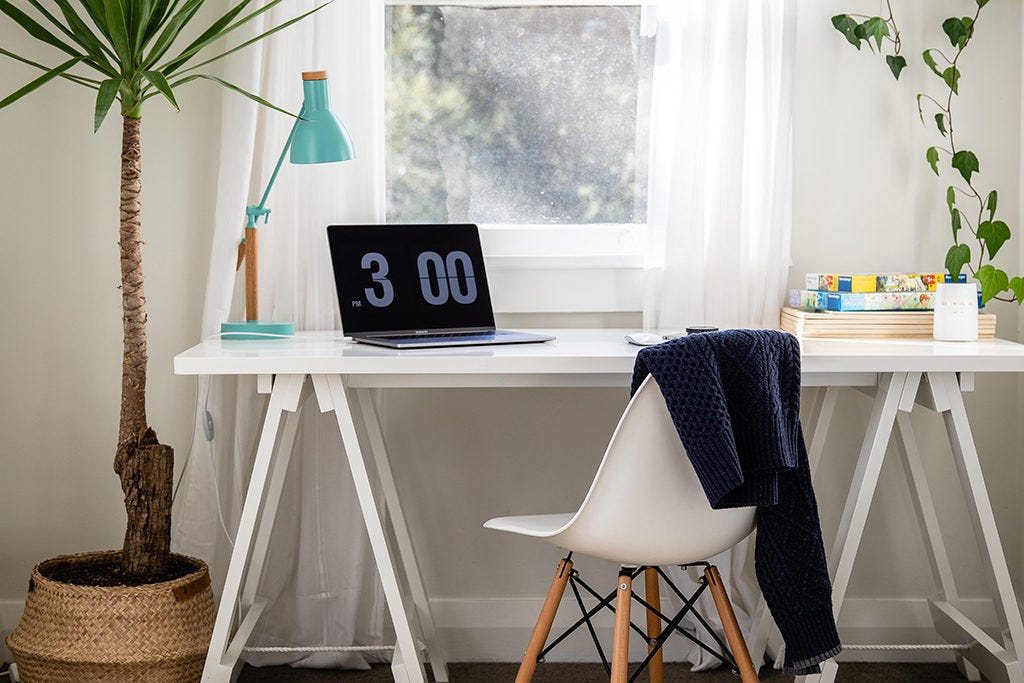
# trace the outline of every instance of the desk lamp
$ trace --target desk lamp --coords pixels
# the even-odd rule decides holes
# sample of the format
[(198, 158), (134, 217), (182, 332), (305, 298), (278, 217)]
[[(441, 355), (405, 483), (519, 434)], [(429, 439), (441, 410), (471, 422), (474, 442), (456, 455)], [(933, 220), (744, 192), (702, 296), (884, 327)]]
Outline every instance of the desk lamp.
[(353, 144), (345, 127), (330, 109), (327, 71), (302, 72), (304, 97), (303, 104), (260, 201), (258, 205), (246, 207), (246, 222), (244, 238), (240, 246), (239, 265), (245, 261), (245, 278), (246, 322), (224, 322), (221, 326), (221, 337), (225, 339), (269, 339), (294, 336), (294, 322), (267, 321), (259, 320), (257, 236), (257, 223), (261, 216), (267, 224), (270, 211), (265, 204), (286, 156), (290, 149), (290, 163), (295, 164), (315, 164), (345, 161), (354, 158)]

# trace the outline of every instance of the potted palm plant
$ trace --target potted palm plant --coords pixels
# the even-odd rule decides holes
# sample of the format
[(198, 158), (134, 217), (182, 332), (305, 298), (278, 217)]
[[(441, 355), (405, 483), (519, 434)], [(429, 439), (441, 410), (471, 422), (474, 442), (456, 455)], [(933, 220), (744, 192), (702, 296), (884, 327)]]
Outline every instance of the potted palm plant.
[(39, 563), (34, 570), (23, 618), (7, 641), (25, 681), (182, 681), (199, 679), (213, 622), (213, 601), (207, 567), (198, 559), (170, 554), (170, 517), (172, 497), (173, 448), (160, 443), (146, 416), (147, 317), (141, 254), (141, 115), (144, 102), (161, 96), (177, 109), (176, 89), (198, 80), (212, 81), (264, 105), (278, 109), (256, 95), (203, 70), (211, 64), (303, 19), (323, 5), (210, 56), (205, 53), (231, 34), (282, 2), (274, 0), (252, 9), (252, 0), (242, 0), (202, 30), (192, 24), (207, 0), (77, 0), (54, 0), (49, 9), (39, 0), (26, 0), (36, 12), (35, 16), (5, 0), (0, 0), (0, 13), (32, 37), (61, 53), (59, 65), (46, 66), (0, 47), (0, 54), (43, 73), (0, 101), (0, 110), (57, 79), (96, 91), (93, 125), (97, 131), (116, 102), (122, 119), (119, 240), (123, 315), (123, 354), (120, 413), (114, 465), (124, 492), (127, 526), (122, 550), (59, 557)]

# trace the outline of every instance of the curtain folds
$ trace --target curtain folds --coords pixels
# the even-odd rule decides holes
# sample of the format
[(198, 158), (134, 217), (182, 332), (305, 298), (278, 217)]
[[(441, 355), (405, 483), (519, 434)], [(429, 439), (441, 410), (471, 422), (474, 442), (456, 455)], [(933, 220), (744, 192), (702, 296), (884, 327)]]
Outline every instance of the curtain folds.
[[(378, 3), (368, 0), (337, 2), (271, 38), (226, 58), (224, 79), (295, 113), (302, 103), (301, 71), (329, 70), (332, 107), (349, 129), (356, 146), (356, 159), (345, 163), (308, 166), (284, 165), (266, 204), (272, 211), (267, 225), (259, 224), (261, 319), (294, 320), (298, 329), (334, 329), (339, 327), (325, 228), (330, 223), (382, 221), (383, 217), (377, 183), (380, 173), (377, 112), (365, 103), (378, 101), (371, 55), (381, 54), (375, 41), (382, 40)], [(379, 644), (383, 638), (383, 600), (374, 563), (336, 426), (329, 420), (321, 420), (314, 400), (302, 417), (259, 591), (271, 600), (249, 644), (255, 646), (338, 646)], [(212, 441), (198, 428), (175, 503), (174, 549), (208, 560), (218, 596), (223, 582), (251, 468), (266, 402), (250, 378), (200, 378), (196, 417), (200, 426), (206, 410), (213, 416), (214, 433)], [(203, 319), (203, 337), (217, 334), (221, 321), (243, 319), (244, 293), (234, 267), (247, 204), (257, 204), (288, 136), (293, 120), (226, 89), (223, 99), (216, 210)], [(365, 668), (367, 660), (361, 655), (333, 653), (247, 654), (246, 660), (257, 665), (290, 663), (297, 666)], [(316, 6), (314, 1), (300, 0), (281, 4), (266, 13), (241, 42)]]
[(691, 325), (776, 327), (789, 263), (790, 132), (795, 19), (795, 0), (691, 0), (663, 5), (658, 11), (668, 13), (668, 31), (659, 31), (654, 89), (650, 205), (651, 238), (648, 262), (649, 286), (645, 297), (644, 326), (677, 329)]
[[(689, 0), (660, 3), (651, 134), (648, 278), (644, 311), (644, 327), (680, 329), (687, 325), (776, 326), (789, 261), (790, 119), (795, 0)], [(293, 112), (302, 104), (301, 71), (328, 69), (333, 106), (357, 145), (355, 161), (312, 167), (285, 165), (268, 200), (269, 224), (260, 226), (261, 318), (296, 321), (298, 329), (338, 329), (337, 311), (324, 225), (383, 222), (383, 83), (383, 16), (381, 0), (347, 0), (331, 4), (314, 16), (227, 58), (224, 78)], [(339, 646), (380, 643), (384, 635), (384, 601), (337, 430), (331, 420), (319, 420), (315, 404), (305, 406), (259, 592), (271, 601), (250, 642), (257, 646)], [(213, 440), (197, 429), (175, 503), (174, 549), (206, 559), (220, 595), (266, 405), (252, 378), (200, 378), (195, 420), (202, 426), (207, 410), (213, 417)], [(243, 318), (243, 290), (234, 265), (247, 204), (257, 203), (292, 125), (291, 119), (226, 90), (223, 101), (215, 216), (203, 320), (203, 337), (218, 333), (220, 321)], [(718, 560), (745, 630), (757, 592), (746, 545)], [(250, 663), (326, 667), (365, 667), (368, 659), (357, 654), (248, 654)], [(316, 6), (312, 0), (296, 0), (273, 7), (238, 43)], [(693, 648), (683, 654), (700, 669), (712, 665), (701, 650)]]

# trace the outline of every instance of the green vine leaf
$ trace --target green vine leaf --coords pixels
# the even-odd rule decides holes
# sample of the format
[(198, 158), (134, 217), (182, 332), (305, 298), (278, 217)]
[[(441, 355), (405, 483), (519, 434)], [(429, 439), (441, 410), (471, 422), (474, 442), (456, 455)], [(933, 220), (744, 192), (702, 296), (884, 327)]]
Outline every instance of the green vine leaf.
[(945, 20), (942, 25), (942, 29), (949, 39), (953, 47), (962, 47), (966, 42), (968, 34), (968, 29), (961, 18), (952, 17)]
[(937, 113), (935, 116), (935, 121), (938, 129), (944, 137), (948, 134), (945, 126), (945, 119), (943, 113)]
[(1024, 303), (1024, 277), (1016, 276), (1009, 281), (1009, 289), (1014, 293), (1016, 300), (1019, 305)]
[(894, 77), (898, 80), (901, 72), (907, 65), (906, 59), (900, 55), (886, 55), (886, 61)]
[(986, 204), (986, 208), (990, 213), (990, 220), (994, 220), (994, 214), (996, 210), (998, 197), (996, 190), (992, 190), (987, 197)]
[(968, 150), (962, 150), (955, 153), (951, 161), (952, 167), (959, 171), (961, 175), (968, 184), (970, 184), (972, 174), (979, 171), (979, 162), (975, 154)]
[(964, 265), (970, 262), (971, 256), (969, 245), (963, 244), (954, 244), (947, 252), (945, 263), (946, 268), (955, 282), (959, 277)]
[(884, 38), (890, 35), (888, 25), (885, 20), (879, 17), (872, 17), (864, 22), (861, 26), (861, 30), (870, 47), (870, 39), (874, 38), (880, 52)]
[(959, 70), (952, 66), (950, 66), (942, 72), (941, 76), (946, 84), (953, 92), (953, 93), (958, 95), (958, 85), (960, 74)]
[(932, 72), (936, 75), (942, 77), (942, 73), (937, 69), (937, 63), (931, 54), (932, 50), (927, 48), (922, 54), (923, 60)]
[(982, 304), (986, 303), (995, 296), (1009, 288), (1009, 278), (1005, 272), (996, 268), (989, 263), (978, 270), (975, 276), (982, 285)]
[(962, 220), (961, 215), (958, 209), (952, 207), (951, 212), (951, 222), (954, 244), (958, 243), (958, 233), (962, 228)]
[(948, 207), (952, 212), (956, 197), (955, 189), (952, 185), (947, 188), (946, 199)]
[(931, 147), (926, 150), (926, 158), (932, 169), (936, 175), (939, 175), (938, 165), (939, 155), (938, 151), (935, 147)]
[(990, 259), (994, 258), (996, 254), (1004, 243), (1010, 239), (1011, 235), (1010, 229), (1004, 221), (983, 221), (978, 227), (977, 232), (977, 237), (985, 242), (985, 246), (987, 247)]
[(856, 34), (858, 28), (858, 24), (853, 18), (846, 14), (842, 14), (831, 17), (833, 26), (845, 36), (847, 40), (859, 50), (861, 46), (860, 44), (861, 40)]
[(973, 30), (974, 22), (973, 18), (969, 17), (963, 17), (961, 20), (967, 32), (966, 38), (964, 41), (964, 46), (973, 36)]
[(976, 0), (977, 5), (979, 8), (983, 8), (986, 4), (987, 5), (989, 0)]

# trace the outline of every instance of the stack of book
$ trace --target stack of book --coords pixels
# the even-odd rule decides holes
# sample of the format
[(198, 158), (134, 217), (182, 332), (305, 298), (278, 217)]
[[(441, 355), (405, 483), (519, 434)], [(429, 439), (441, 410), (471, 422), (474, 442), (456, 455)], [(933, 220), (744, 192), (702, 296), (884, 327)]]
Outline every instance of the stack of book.
[[(901, 273), (850, 275), (813, 273), (806, 276), (805, 289), (789, 291), (789, 306), (781, 311), (780, 328), (802, 337), (915, 337), (928, 338), (932, 337), (934, 295), (937, 283), (953, 281), (943, 273)], [(996, 316), (991, 314), (979, 314), (979, 338), (991, 338), (995, 336)], [(966, 282), (966, 274), (961, 274), (959, 281)]]

